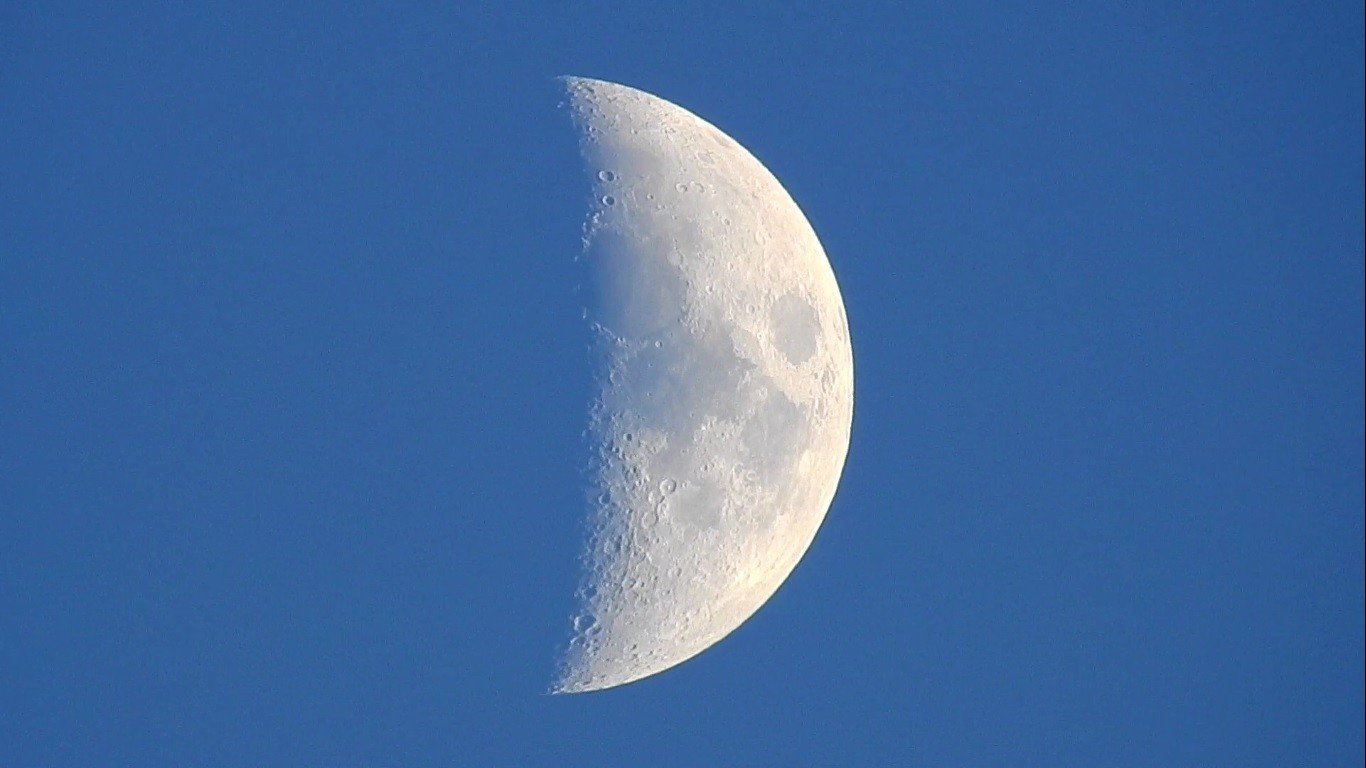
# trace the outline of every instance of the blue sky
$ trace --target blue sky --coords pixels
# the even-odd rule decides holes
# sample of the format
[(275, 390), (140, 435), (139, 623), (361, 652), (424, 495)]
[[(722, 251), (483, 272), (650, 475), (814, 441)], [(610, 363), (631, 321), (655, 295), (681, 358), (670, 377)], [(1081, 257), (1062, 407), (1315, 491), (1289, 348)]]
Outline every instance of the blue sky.
[[(512, 5), (482, 10), (238, 3), (120, 9), (59, 3), (8, 4), (0, 13), (0, 760), (4, 765), (1136, 765), (1358, 765), (1363, 754), (1363, 18), (1360, 4), (981, 5), (722, 6)], [(699, 658), (645, 682), (589, 696), (544, 696), (572, 604), (590, 371), (573, 264), (586, 190), (555, 75), (582, 74), (640, 87), (696, 111), (746, 145), (783, 181), (819, 232), (844, 291), (856, 358), (856, 412), (850, 458), (826, 524), (794, 576), (752, 620)]]

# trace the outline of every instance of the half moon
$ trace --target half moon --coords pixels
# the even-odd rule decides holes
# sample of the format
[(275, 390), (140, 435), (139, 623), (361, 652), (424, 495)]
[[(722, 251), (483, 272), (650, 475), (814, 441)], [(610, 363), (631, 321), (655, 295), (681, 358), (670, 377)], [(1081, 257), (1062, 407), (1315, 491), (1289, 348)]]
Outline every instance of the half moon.
[(809, 222), (775, 177), (737, 142), (690, 112), (642, 91), (598, 80), (566, 77), (570, 104), (594, 186), (594, 204), (585, 229), (585, 255), (595, 293), (589, 312), (600, 352), (600, 393), (591, 412), (589, 434), (595, 449), (590, 532), (583, 557), (584, 573), (570, 643), (562, 657), (555, 692), (591, 691), (628, 683), (682, 663), (731, 633), (773, 595), (808, 549), (832, 501), (849, 446), (853, 396), (852, 354), (844, 305), (830, 264)]

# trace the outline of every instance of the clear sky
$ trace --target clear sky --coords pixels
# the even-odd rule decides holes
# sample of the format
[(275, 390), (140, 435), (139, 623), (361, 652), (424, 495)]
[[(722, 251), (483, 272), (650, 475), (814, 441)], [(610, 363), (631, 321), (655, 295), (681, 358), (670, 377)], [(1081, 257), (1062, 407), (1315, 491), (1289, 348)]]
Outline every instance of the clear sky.
[[(1035, 12), (1013, 4), (681, 6), (446, 3), (414, 11), (386, 3), (280, 8), (281, 3), (161, 4), (122, 10), (56, 3), (6, 3), (0, 21), (0, 758), (4, 766), (806, 765), (1337, 766), (1361, 764), (1363, 749), (1363, 17), (1360, 3), (1078, 4)], [(571, 607), (583, 501), (580, 435), (591, 390), (574, 265), (586, 189), (555, 75), (584, 74), (640, 87), (695, 111), (749, 147), (785, 184), (819, 232), (845, 294), (857, 369), (853, 442), (839, 493), (810, 552), (771, 602), (727, 640), (673, 671), (624, 688), (585, 696), (545, 696)]]

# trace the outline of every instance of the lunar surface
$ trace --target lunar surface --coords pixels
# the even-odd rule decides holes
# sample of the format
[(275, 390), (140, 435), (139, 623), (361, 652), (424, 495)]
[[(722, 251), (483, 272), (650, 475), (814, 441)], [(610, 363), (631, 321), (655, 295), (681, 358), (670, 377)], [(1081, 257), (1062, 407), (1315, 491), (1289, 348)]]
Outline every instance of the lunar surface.
[(663, 671), (696, 655), (736, 629), (773, 595), (808, 549), (832, 501), (849, 446), (853, 398), (852, 358), (846, 314), (833, 271), (809, 222), (774, 176), (737, 142), (695, 115), (667, 101), (629, 87), (590, 79), (566, 78), (569, 102), (594, 188), (594, 204), (585, 227), (584, 254), (594, 292), (588, 311), (600, 355), (599, 394), (590, 414), (590, 442), (595, 447), (590, 523), (577, 611), (553, 691), (569, 693), (611, 688)]

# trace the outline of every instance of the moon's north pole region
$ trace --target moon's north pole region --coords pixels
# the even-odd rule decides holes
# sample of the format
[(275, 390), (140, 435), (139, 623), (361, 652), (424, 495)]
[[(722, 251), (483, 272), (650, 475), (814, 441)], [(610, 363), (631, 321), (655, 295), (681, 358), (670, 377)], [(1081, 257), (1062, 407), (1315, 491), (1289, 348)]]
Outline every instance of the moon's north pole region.
[(599, 391), (590, 414), (589, 436), (595, 448), (590, 525), (571, 640), (562, 657), (554, 692), (585, 692), (622, 685), (668, 669), (698, 654), (737, 628), (774, 594), (808, 549), (832, 501), (849, 446), (853, 399), (852, 355), (845, 310), (832, 269), (810, 224), (777, 179), (739, 143), (697, 116), (663, 99), (623, 85), (583, 78), (564, 78), (582, 152), (593, 182), (595, 200), (585, 228), (584, 250), (594, 294), (588, 310), (600, 352)]

